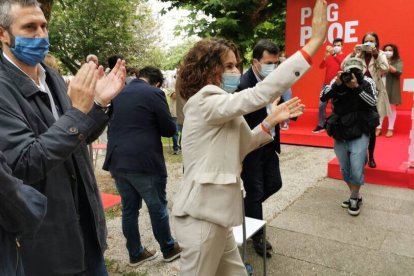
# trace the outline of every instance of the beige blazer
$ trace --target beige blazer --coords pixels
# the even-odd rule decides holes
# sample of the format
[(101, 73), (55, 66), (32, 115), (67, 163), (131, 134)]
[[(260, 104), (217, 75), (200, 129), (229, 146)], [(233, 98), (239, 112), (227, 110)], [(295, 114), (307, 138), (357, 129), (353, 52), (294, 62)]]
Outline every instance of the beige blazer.
[(280, 96), (308, 70), (310, 66), (301, 53), (298, 52), (282, 64), (265, 79), (254, 87), (231, 95), (219, 87), (212, 85), (207, 85), (188, 100), (183, 109), (185, 117), (182, 135), (182, 148), (184, 171), (184, 177), (175, 198), (172, 212), (173, 216), (191, 216), (197, 219), (204, 220), (227, 227), (239, 225), (242, 223), (242, 199), (241, 190), (243, 186), (240, 176), (242, 161), (248, 153), (272, 140), (271, 136), (263, 132), (260, 125), (251, 130), (243, 117), (244, 114), (250, 113), (274, 101), (276, 97)]

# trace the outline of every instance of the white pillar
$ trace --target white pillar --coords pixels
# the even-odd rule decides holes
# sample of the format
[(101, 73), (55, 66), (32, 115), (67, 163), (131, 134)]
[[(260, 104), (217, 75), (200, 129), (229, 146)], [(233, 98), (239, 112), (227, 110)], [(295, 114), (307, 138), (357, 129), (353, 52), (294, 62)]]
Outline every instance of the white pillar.
[(408, 167), (410, 168), (414, 168), (414, 79), (405, 79), (404, 82), (403, 89), (404, 91), (413, 93), (413, 105), (411, 115), (411, 122), (412, 120), (410, 135), (410, 143), (408, 151), (409, 151), (408, 160)]

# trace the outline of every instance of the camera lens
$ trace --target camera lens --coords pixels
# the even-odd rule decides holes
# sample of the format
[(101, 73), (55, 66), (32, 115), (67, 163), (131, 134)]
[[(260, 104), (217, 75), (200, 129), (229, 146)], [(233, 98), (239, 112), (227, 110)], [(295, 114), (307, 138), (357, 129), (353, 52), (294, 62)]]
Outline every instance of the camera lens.
[(350, 72), (345, 72), (340, 75), (340, 79), (343, 83), (347, 83), (351, 81), (352, 79), (352, 73)]

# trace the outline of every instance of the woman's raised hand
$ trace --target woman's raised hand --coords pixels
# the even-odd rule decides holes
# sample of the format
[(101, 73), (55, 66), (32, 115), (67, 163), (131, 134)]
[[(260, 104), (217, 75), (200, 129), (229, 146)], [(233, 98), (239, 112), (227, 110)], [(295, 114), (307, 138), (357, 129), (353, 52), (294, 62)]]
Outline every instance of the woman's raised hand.
[(325, 40), (328, 27), (327, 12), (327, 4), (326, 0), (316, 0), (316, 2), (313, 10), (312, 27), (312, 36), (310, 40), (302, 49), (311, 56), (313, 56), (319, 48), (324, 42)]

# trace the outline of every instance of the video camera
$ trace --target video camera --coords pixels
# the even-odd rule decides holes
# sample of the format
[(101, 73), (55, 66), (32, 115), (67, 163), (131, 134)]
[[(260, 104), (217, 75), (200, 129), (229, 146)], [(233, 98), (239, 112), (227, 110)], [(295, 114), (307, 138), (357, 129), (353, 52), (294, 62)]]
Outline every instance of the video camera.
[(374, 49), (375, 45), (375, 44), (371, 42), (368, 42), (361, 45), (361, 50), (364, 51), (371, 51), (373, 47)]
[(350, 82), (352, 79), (352, 72), (350, 71), (346, 71), (344, 72), (340, 75), (340, 79), (344, 84)]

